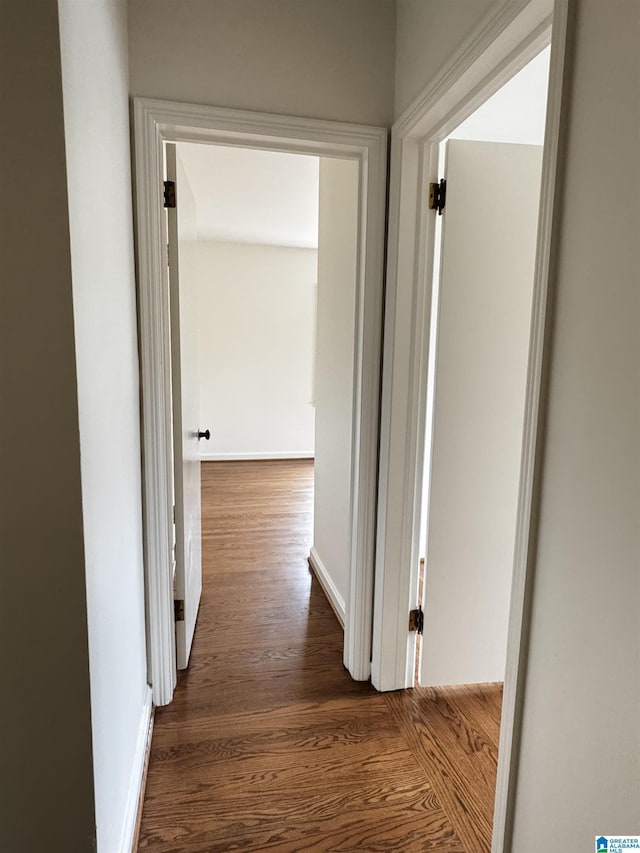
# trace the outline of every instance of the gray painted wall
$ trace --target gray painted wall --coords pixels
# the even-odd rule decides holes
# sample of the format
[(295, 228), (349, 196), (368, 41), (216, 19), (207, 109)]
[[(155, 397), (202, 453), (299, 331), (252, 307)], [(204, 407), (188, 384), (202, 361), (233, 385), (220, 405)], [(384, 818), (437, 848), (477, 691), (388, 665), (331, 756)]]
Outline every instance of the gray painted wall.
[(393, 114), (395, 3), (391, 0), (210, 0), (130, 0), (129, 11), (131, 94), (227, 107), (377, 125), (391, 124)]
[[(640, 5), (634, 0), (579, 0), (574, 57), (567, 70), (573, 79), (565, 115), (568, 139), (558, 241), (557, 305), (551, 355), (549, 404), (542, 478), (542, 494), (524, 721), (518, 781), (513, 852), (530, 853), (540, 849), (540, 825), (547, 827), (544, 846), (552, 853), (593, 848), (594, 835), (640, 833), (640, 635), (638, 612), (640, 601), (640, 254), (640, 232), (640, 112)], [(589, 185), (598, 171), (606, 175), (613, 203), (598, 214)]]
[(436, 74), (492, 5), (495, 0), (397, 0), (395, 92), (394, 116), (398, 118), (425, 86)]
[(93, 851), (95, 833), (80, 454), (73, 318), (71, 266), (57, 0), (40, 0), (36, 3), (3, 2), (0, 8), (1, 105), (5, 200), (1, 207), (2, 308), (0, 312), (0, 546), (3, 586), (2, 630), (1, 791), (1, 848), (9, 853)]

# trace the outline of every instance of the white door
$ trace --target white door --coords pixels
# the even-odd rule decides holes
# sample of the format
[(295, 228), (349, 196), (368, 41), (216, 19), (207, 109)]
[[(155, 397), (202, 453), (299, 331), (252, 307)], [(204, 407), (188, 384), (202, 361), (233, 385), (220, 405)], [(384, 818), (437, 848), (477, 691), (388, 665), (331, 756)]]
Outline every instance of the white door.
[(541, 146), (455, 141), (447, 143), (446, 162), (447, 198), (444, 212), (436, 359), (431, 482), (427, 537), (421, 684), (430, 685), (500, 681), (504, 679), (528, 356), (542, 156)]
[(196, 213), (193, 194), (174, 144), (166, 146), (167, 179), (175, 184), (176, 207), (168, 209), (169, 269), (171, 328), (173, 438), (175, 521), (175, 566), (174, 597), (178, 603), (176, 610), (176, 660), (178, 669), (187, 668), (199, 605), (202, 586), (201, 545), (201, 511), (199, 394), (197, 354), (195, 288)]

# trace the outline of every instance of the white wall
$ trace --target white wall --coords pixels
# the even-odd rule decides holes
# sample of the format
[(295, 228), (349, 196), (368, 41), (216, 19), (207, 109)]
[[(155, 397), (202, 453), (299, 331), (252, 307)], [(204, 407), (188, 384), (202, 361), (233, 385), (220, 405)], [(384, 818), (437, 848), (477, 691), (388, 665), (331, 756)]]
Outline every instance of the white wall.
[(96, 848), (91, 746), (91, 727), (79, 437), (61, 74), (57, 3), (53, 0), (30, 3), (8, 0), (0, 5), (0, 93), (3, 128), (0, 145), (5, 166), (3, 182), (7, 200), (0, 208), (0, 256), (2, 260), (2, 307), (0, 315), (0, 561), (4, 589), (1, 625), (2, 699), (0, 714), (1, 766), (1, 848), (8, 853), (90, 851)]
[(316, 380), (316, 445), (313, 560), (329, 595), (337, 609), (343, 608), (348, 595), (351, 549), (351, 475), (354, 377), (356, 271), (357, 267), (358, 171), (357, 162), (321, 158), (320, 169)]
[(492, 5), (495, 0), (397, 0), (395, 90), (395, 101), (394, 114), (397, 119), (411, 102), (432, 79)]
[(391, 0), (237, 0), (132, 0), (129, 7), (131, 94), (228, 107), (378, 125), (389, 124), (393, 117), (393, 97), (395, 22), (395, 1)]
[(317, 250), (234, 243), (199, 242), (197, 247), (198, 281), (198, 331), (201, 429), (210, 428), (211, 441), (201, 441), (202, 459), (313, 457), (314, 453), (313, 360), (317, 266)]
[(98, 853), (116, 853), (130, 845), (149, 709), (146, 670), (142, 544), (138, 366), (133, 251), (128, 96), (126, 3), (109, 0), (59, 0), (73, 285), (81, 457), (83, 522), (85, 546), (93, 747)]
[(550, 54), (550, 47), (547, 47), (533, 59), (451, 133), (449, 138), (458, 139), (525, 144), (542, 145), (544, 141)]
[[(570, 98), (563, 111), (568, 135), (558, 239), (557, 299), (550, 368), (550, 384), (526, 692), (516, 804), (513, 852), (530, 853), (540, 849), (540, 826), (548, 827), (543, 845), (551, 852), (592, 849), (594, 834), (640, 833), (640, 633), (638, 610), (640, 599), (640, 362), (640, 289), (637, 278), (640, 267), (640, 129), (637, 106), (640, 99), (640, 9), (637, 2), (602, 3), (598, 0), (579, 1)], [(603, 164), (612, 203), (598, 215), (593, 202), (594, 164)]]
[(232, 243), (245, 243), (303, 248), (317, 248), (318, 215), (318, 156), (231, 146), (179, 143), (178, 148), (195, 196), (197, 211), (198, 240)]

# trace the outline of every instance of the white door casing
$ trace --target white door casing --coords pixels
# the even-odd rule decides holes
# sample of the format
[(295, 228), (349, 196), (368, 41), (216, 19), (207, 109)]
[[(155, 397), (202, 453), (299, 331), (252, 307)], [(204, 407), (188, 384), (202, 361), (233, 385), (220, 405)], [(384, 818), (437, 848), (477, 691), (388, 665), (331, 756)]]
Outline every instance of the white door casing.
[[(467, 117), (550, 43), (552, 23), (559, 36), (552, 47), (550, 87), (555, 87), (556, 101), (550, 92), (548, 107), (558, 112), (562, 83), (566, 0), (508, 0), (494, 5), (430, 85), (417, 98), (392, 127), (388, 249), (380, 439), (380, 462), (376, 557), (372, 683), (381, 691), (413, 686), (415, 663), (415, 635), (408, 632), (408, 612), (417, 605), (420, 528), (422, 509), (431, 295), (436, 233), (436, 213), (428, 209), (429, 183), (438, 181), (438, 145)], [(543, 190), (553, 197), (553, 186), (546, 187), (555, 174), (555, 148), (549, 151), (549, 168), (543, 170)], [(557, 146), (557, 127), (549, 145)], [(550, 139), (548, 114), (546, 139)], [(546, 280), (542, 289), (546, 300)]]
[(354, 680), (367, 680), (371, 671), (371, 645), (379, 432), (379, 404), (386, 183), (386, 130), (381, 128), (258, 113), (134, 97), (134, 119), (142, 409), (145, 557), (149, 674), (155, 705), (170, 703), (176, 679), (171, 570), (172, 524), (170, 453), (170, 338), (162, 196), (164, 144), (168, 142), (193, 142), (229, 145), (356, 160), (359, 172), (358, 231), (355, 338), (355, 372), (353, 410), (353, 450), (351, 526), (351, 561), (345, 611), (345, 663)]
[(542, 156), (542, 146), (451, 140), (446, 145), (446, 205), (443, 216), (435, 380), (435, 395), (424, 597), (424, 627), (420, 680), (423, 685), (437, 685), (504, 681), (508, 622), (516, 525)]
[(181, 618), (176, 617), (175, 625), (177, 669), (187, 668), (193, 638), (202, 588), (201, 536), (201, 488), (199, 439), (199, 389), (196, 316), (197, 304), (195, 257), (197, 234), (196, 208), (193, 193), (175, 144), (166, 144), (166, 175), (175, 186), (175, 207), (167, 209), (169, 269), (169, 300), (170, 304), (173, 461), (175, 511), (175, 560), (174, 601), (183, 602)]

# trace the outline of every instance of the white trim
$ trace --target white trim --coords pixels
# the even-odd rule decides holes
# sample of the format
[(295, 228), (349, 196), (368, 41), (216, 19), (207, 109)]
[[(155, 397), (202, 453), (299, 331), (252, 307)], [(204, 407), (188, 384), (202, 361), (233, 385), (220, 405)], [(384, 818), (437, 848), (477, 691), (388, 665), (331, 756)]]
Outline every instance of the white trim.
[(134, 847), (137, 821), (144, 778), (145, 763), (148, 745), (152, 730), (151, 722), (152, 718), (152, 700), (151, 689), (147, 686), (144, 704), (141, 714), (133, 759), (131, 766), (131, 772), (125, 808), (125, 817), (121, 837), (121, 841), (118, 848), (119, 853), (135, 853)]
[(171, 572), (171, 474), (169, 465), (170, 367), (166, 259), (166, 242), (162, 233), (162, 159), (164, 142), (202, 142), (355, 159), (360, 165), (359, 222), (359, 261), (357, 278), (354, 417), (352, 479), (352, 559), (348, 597), (346, 605), (345, 664), (353, 678), (366, 681), (370, 674), (379, 418), (380, 351), (382, 313), (387, 133), (386, 129), (138, 98), (134, 98), (134, 114), (142, 408), (145, 553), (150, 674), (155, 705), (170, 703), (176, 679)]
[(418, 95), (393, 126), (393, 130), (400, 138), (411, 137), (433, 138), (437, 135), (439, 141), (443, 139), (542, 50), (549, 42), (549, 33), (554, 5), (552, 0), (497, 0), (485, 16), (468, 36), (430, 84)]
[(230, 461), (253, 460), (257, 461), (278, 460), (314, 459), (314, 451), (283, 451), (273, 452), (265, 451), (263, 452), (252, 452), (224, 453), (202, 452), (200, 456), (202, 461)]
[(345, 625), (345, 616), (346, 610), (344, 600), (337, 588), (315, 548), (312, 546), (308, 560), (313, 572), (321, 586), (341, 626), (344, 631)]
[(434, 223), (434, 216), (425, 212), (426, 183), (438, 179), (436, 145), (549, 42), (552, 22), (554, 33), (542, 176), (541, 198), (526, 402), (526, 417), (518, 508), (517, 539), (514, 572), (494, 826), (493, 853), (509, 851), (508, 831), (513, 810), (519, 723), (523, 700), (523, 677), (527, 643), (526, 614), (531, 593), (530, 541), (536, 480), (535, 473), (545, 330), (551, 305), (547, 295), (559, 131), (559, 120), (568, 0), (502, 0), (494, 6), (435, 79), (395, 124), (392, 131), (389, 231), (381, 419), (380, 473), (372, 670), (372, 683), (381, 691), (413, 686), (415, 639), (407, 630), (407, 614), (416, 602), (425, 442), (426, 392), (429, 339)]

